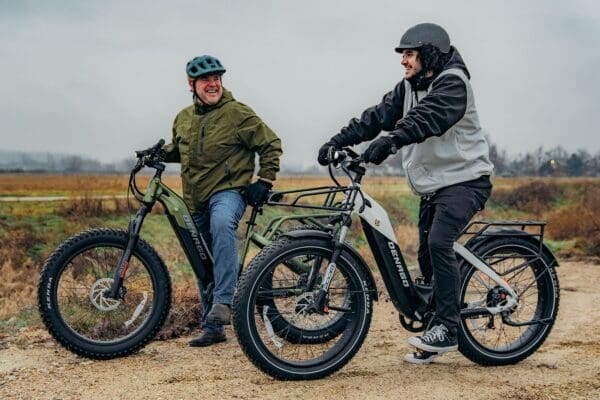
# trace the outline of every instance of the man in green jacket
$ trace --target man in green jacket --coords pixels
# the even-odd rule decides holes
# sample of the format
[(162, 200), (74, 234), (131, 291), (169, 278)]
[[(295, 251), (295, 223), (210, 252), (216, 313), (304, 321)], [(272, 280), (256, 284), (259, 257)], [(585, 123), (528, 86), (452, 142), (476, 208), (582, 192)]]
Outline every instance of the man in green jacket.
[[(218, 59), (204, 54), (187, 62), (186, 71), (190, 90), (193, 94), (193, 104), (183, 109), (174, 120), (172, 143), (164, 147), (166, 162), (180, 162), (184, 199), (204, 240), (210, 246), (214, 261), (214, 287), (204, 287), (199, 283), (203, 312), (201, 320), (202, 334), (190, 342), (190, 346), (207, 346), (226, 340), (224, 325), (230, 324), (230, 308), (237, 279), (237, 245), (235, 232), (247, 204), (253, 206), (264, 202), (279, 169), (279, 158), (282, 153), (280, 138), (247, 106), (235, 100), (230, 92), (222, 86), (222, 76), (226, 70)], [(259, 154), (260, 166), (257, 181), (251, 183), (255, 168), (255, 154)]]

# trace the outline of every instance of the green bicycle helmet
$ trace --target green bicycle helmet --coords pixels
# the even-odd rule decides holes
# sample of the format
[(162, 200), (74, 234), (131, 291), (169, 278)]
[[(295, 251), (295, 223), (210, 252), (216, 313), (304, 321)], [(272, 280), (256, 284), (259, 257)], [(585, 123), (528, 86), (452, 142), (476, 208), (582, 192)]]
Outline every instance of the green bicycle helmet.
[(212, 74), (222, 74), (226, 72), (226, 70), (218, 59), (214, 57), (207, 55), (203, 55), (194, 58), (187, 63), (186, 68), (186, 72), (188, 77), (195, 79)]

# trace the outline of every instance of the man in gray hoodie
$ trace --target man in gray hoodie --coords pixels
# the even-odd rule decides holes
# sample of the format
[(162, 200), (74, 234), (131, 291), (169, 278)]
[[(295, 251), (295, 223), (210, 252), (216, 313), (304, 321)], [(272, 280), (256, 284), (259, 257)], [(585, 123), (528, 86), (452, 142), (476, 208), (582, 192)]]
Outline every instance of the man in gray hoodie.
[(409, 338), (409, 343), (422, 351), (405, 357), (408, 362), (421, 363), (429, 362), (439, 354), (457, 349), (457, 331), (460, 320), (460, 273), (453, 246), (460, 233), (476, 212), (482, 209), (491, 192), (490, 174), (494, 168), (489, 158), (489, 148), (482, 132), (469, 79), (470, 75), (457, 49), (452, 46), (447, 32), (437, 24), (423, 23), (411, 28), (404, 34), (395, 50), (402, 55), (402, 64), (405, 69), (404, 77), (395, 88), (384, 96), (381, 103), (364, 111), (359, 119), (355, 118), (320, 148), (318, 158), (319, 164), (326, 165), (330, 148), (337, 149), (374, 139), (384, 130), (390, 133), (372, 141), (364, 154), (365, 162), (380, 164), (396, 149), (400, 149), (408, 183), (412, 191), (421, 197), (419, 216), (420, 244), (418, 254), (419, 265), (422, 273), (421, 284), (434, 285), (436, 310), (434, 321), (422, 336)]

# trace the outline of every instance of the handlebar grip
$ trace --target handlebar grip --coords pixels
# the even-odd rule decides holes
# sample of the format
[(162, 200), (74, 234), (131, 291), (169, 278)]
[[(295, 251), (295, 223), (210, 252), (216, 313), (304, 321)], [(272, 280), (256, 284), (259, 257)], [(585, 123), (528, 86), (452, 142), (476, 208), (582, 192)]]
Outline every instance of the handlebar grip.
[(145, 156), (156, 153), (165, 144), (165, 140), (161, 138), (155, 145), (145, 150), (137, 151), (135, 151), (137, 159), (138, 158), (145, 157)]

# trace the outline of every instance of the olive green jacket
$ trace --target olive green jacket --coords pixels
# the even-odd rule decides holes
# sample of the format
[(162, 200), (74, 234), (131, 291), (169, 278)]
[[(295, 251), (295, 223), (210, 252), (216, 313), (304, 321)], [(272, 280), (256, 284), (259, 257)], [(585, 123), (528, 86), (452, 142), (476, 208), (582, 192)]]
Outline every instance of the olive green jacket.
[(272, 181), (276, 179), (276, 174), (279, 170), (279, 158), (282, 152), (280, 139), (254, 112), (251, 108), (235, 100), (230, 92), (224, 89), (222, 99), (215, 106), (192, 105), (179, 112), (174, 121), (172, 143), (164, 146), (166, 162), (180, 162), (184, 200), (193, 213), (200, 211), (206, 206), (211, 195), (222, 190), (244, 187), (250, 183), (255, 169), (255, 154), (259, 155), (260, 168), (257, 175)]

